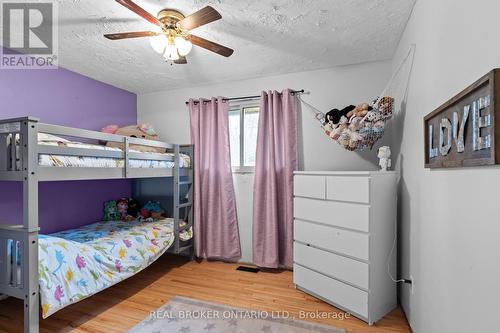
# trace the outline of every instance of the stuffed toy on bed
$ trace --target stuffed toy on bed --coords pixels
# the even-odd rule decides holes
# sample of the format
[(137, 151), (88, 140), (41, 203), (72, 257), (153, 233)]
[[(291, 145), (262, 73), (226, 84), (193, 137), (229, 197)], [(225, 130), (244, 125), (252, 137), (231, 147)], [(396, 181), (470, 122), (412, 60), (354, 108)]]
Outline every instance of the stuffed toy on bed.
[[(161, 141), (158, 135), (152, 126), (148, 124), (139, 124), (137, 125), (133, 125), (122, 127), (117, 126), (119, 125), (109, 125), (103, 128), (102, 132), (110, 134), (115, 134), (125, 136), (150, 140), (157, 141)], [(166, 152), (165, 148), (154, 147), (138, 145), (134, 144), (129, 144), (130, 149), (142, 152), (159, 153), (164, 153)], [(124, 144), (116, 142), (107, 142), (105, 146), (111, 147), (124, 148)]]
[(128, 201), (127, 216), (127, 220), (134, 220), (138, 218), (139, 214), (139, 202), (136, 200), (132, 198), (131, 197)]
[[(143, 217), (140, 214), (139, 205), (138, 201), (132, 198), (122, 198), (118, 200), (108, 201), (104, 203), (104, 215), (103, 220), (106, 221), (133, 221)], [(148, 202), (147, 207), (152, 210), (157, 210), (163, 212), (162, 208), (157, 208), (156, 203), (152, 203)], [(149, 212), (149, 216), (153, 215)]]
[(160, 202), (156, 202), (148, 201), (141, 209), (139, 213), (141, 220), (150, 221), (160, 220), (164, 211), (161, 206)]
[(104, 215), (103, 220), (106, 221), (115, 221), (119, 220), (119, 215), (116, 201), (112, 200), (113, 201), (108, 201), (104, 203)]
[(127, 210), (128, 212), (129, 199), (127, 198), (121, 198), (121, 199), (117, 201), (117, 210), (121, 221), (126, 221), (128, 216)]

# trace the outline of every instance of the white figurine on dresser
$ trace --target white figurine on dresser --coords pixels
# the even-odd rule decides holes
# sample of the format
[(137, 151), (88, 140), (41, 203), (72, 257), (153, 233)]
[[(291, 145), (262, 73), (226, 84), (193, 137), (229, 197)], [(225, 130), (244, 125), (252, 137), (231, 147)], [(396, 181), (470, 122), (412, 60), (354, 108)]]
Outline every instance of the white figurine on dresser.
[(381, 169), (381, 171), (386, 171), (390, 170), (391, 166), (391, 161), (390, 156), (391, 158), (391, 151), (389, 146), (383, 146), (378, 149), (377, 156), (379, 159), (379, 165)]
[(388, 274), (388, 262), (391, 273), (395, 277), (395, 252), (390, 253), (395, 236), (396, 218), (396, 173), (392, 171), (384, 172), (310, 172), (302, 171), (294, 173), (294, 282), (297, 288), (348, 312), (367, 322), (371, 325), (397, 306), (396, 285)]

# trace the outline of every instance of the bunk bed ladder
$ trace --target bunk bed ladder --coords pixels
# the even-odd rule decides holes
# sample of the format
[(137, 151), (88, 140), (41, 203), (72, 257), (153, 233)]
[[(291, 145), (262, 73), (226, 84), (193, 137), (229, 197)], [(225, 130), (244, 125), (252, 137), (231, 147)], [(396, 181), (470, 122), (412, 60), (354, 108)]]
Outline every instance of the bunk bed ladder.
[[(174, 250), (176, 254), (189, 250), (190, 259), (194, 259), (194, 243), (193, 239), (189, 240), (189, 244), (181, 247), (181, 241), (179, 236), (181, 232), (192, 227), (193, 222), (193, 200), (194, 186), (193, 182), (194, 158), (194, 149), (192, 145), (175, 145), (174, 150), (176, 163), (175, 163), (173, 175), (173, 207), (174, 229), (175, 238), (174, 243)], [(189, 155), (191, 162), (191, 166), (186, 180), (181, 180), (180, 173), (180, 167), (181, 153)], [(181, 200), (181, 186), (185, 185), (188, 185), (188, 191), (186, 197), (187, 201)], [(185, 226), (181, 227), (179, 223), (185, 219), (187, 219), (187, 223)], [(185, 210), (184, 219), (181, 219), (181, 210)]]

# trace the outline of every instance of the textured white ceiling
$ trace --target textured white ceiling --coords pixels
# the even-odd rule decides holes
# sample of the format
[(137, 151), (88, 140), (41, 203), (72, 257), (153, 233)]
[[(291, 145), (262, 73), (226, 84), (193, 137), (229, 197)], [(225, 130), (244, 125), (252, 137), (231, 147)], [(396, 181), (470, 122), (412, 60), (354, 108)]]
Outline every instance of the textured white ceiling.
[(196, 34), (228, 46), (236, 50), (232, 57), (226, 58), (197, 47), (188, 55), (188, 65), (168, 65), (150, 46), (148, 38), (111, 41), (103, 37), (103, 33), (148, 30), (152, 25), (112, 0), (57, 0), (59, 4), (59, 64), (63, 67), (136, 93), (140, 93), (269, 75), (310, 70), (391, 58), (405, 26), (415, 0), (278, 0), (266, 1), (244, 0), (136, 0), (137, 4), (155, 15), (160, 9), (168, 7), (177, 9), (187, 15), (207, 5), (211, 5), (221, 13), (222, 19), (195, 30)]

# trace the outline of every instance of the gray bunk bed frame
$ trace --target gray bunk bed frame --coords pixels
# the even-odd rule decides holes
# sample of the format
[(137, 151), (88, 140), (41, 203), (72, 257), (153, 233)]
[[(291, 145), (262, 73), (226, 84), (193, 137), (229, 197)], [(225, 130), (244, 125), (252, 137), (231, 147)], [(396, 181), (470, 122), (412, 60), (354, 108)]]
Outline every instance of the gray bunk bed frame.
[[(23, 183), (23, 225), (0, 225), (0, 293), (24, 300), (24, 333), (39, 333), (39, 305), (38, 244), (39, 223), (38, 218), (38, 182), (50, 181), (94, 180), (105, 179), (133, 179), (167, 177), (173, 178), (173, 213), (175, 238), (172, 251), (177, 254), (189, 252), (192, 260), (194, 256), (194, 241), (182, 242), (179, 237), (179, 233), (192, 227), (193, 215), (192, 201), (194, 188), (193, 168), (194, 164), (194, 145), (172, 144), (56, 125), (40, 123), (38, 119), (33, 117), (23, 117), (0, 120), (0, 181), (17, 181)], [(124, 160), (124, 166), (120, 168), (82, 167), (51, 167), (39, 165), (39, 154), (115, 158)], [(123, 143), (124, 149), (117, 151), (42, 145), (38, 145), (38, 133), (43, 133), (80, 138), (86, 140), (99, 140)], [(129, 164), (129, 159), (156, 160), (173, 160), (176, 165), (172, 168), (132, 168)], [(128, 149), (130, 144), (164, 148), (169, 152), (174, 152), (174, 157), (162, 154), (133, 152)], [(191, 168), (179, 168), (180, 153), (189, 155), (191, 159)], [(188, 185), (187, 202), (181, 202), (181, 185)], [(180, 210), (185, 212), (187, 224), (180, 227)], [(13, 274), (13, 266), (20, 266), (21, 274)], [(14, 244), (9, 254), (8, 244)], [(16, 145), (16, 136), (20, 139)]]

